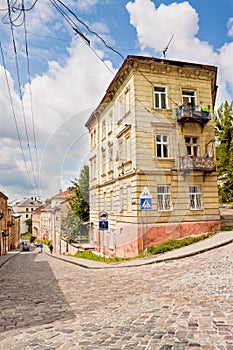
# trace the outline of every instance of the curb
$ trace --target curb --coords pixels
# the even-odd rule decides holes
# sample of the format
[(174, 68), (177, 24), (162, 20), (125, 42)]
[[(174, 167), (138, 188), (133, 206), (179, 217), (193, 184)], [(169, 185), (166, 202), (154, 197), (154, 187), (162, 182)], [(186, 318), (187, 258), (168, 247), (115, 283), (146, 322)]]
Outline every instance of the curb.
[[(161, 254), (161, 256), (154, 257), (147, 261), (148, 260), (142, 260), (139, 262), (132, 263), (133, 264), (122, 262), (124, 263), (118, 263), (114, 265), (113, 264), (99, 263), (102, 264), (106, 264), (102, 266), (92, 265), (87, 263), (83, 263), (79, 261), (71, 260), (65, 257), (57, 255), (51, 254), (44, 252), (48, 255), (56, 259), (59, 259), (72, 264), (77, 265), (83, 268), (90, 269), (104, 269), (125, 268), (136, 267), (155, 264), (158, 263), (168, 262), (173, 260), (177, 260), (193, 256), (204, 253), (211, 250), (224, 246), (228, 244), (233, 243), (233, 237), (228, 240), (205, 248), (199, 248), (199, 249), (195, 251), (191, 251), (187, 253), (183, 253), (183, 255), (181, 251), (180, 255), (170, 257), (166, 257), (165, 255)], [(175, 250), (170, 252), (168, 253), (175, 252)], [(77, 258), (72, 257), (76, 260)]]

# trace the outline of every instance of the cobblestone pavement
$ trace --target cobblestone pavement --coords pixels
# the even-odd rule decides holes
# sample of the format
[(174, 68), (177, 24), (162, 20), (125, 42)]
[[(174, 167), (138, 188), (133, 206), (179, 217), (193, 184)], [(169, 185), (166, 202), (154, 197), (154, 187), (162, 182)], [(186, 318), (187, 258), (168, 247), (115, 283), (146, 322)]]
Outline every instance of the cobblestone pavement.
[(233, 350), (233, 243), (192, 257), (169, 262), (137, 267), (95, 270), (87, 269), (56, 259), (45, 254), (38, 254), (36, 250), (28, 253), (20, 253), (3, 265), (0, 271), (0, 349), (24, 350), (31, 349), (42, 350), (46, 349), (73, 350), (184, 350)]

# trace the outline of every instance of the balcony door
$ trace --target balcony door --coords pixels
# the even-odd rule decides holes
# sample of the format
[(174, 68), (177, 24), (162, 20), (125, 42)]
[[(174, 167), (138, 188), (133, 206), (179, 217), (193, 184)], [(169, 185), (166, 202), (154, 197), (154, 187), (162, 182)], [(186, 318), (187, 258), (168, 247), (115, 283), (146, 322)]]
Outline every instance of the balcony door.
[(185, 137), (186, 156), (198, 157), (198, 139), (197, 137), (192, 137), (186, 136), (188, 137)]

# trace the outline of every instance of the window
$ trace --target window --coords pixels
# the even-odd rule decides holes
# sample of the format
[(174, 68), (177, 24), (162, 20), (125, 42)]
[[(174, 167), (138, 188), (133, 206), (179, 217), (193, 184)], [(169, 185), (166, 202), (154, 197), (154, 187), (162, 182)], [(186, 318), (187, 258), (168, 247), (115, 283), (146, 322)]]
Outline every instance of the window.
[(125, 93), (125, 114), (127, 114), (130, 110), (130, 95), (129, 91), (130, 92), (128, 88)]
[(169, 143), (169, 139), (168, 135), (158, 134), (156, 136), (156, 156), (160, 158), (168, 158)]
[(105, 174), (106, 170), (106, 152), (105, 148), (102, 147), (102, 174)]
[(91, 149), (93, 149), (96, 145), (96, 130), (95, 128), (91, 134)]
[(112, 131), (113, 127), (113, 113), (111, 110), (108, 116), (108, 133), (110, 133)]
[(190, 186), (189, 190), (190, 196), (190, 210), (201, 210), (202, 208), (202, 195), (201, 186)]
[(196, 103), (195, 102), (195, 91), (189, 90), (187, 90), (183, 89), (182, 92), (182, 100), (185, 105), (185, 103), (189, 104), (194, 107)]
[(102, 138), (103, 140), (106, 136), (106, 120), (104, 119), (102, 123)]
[(192, 156), (197, 157), (198, 155), (198, 138), (196, 137), (185, 137), (186, 154), (188, 156)]
[(155, 107), (155, 108), (166, 109), (167, 107), (167, 96), (166, 87), (162, 87), (156, 86), (154, 88)]
[(124, 196), (123, 192), (123, 188), (120, 188), (119, 199), (119, 211), (122, 212), (124, 208), (124, 199), (123, 194)]
[(110, 191), (110, 212), (114, 212), (114, 203), (113, 200), (114, 202), (113, 195), (113, 191)]
[(132, 211), (132, 188), (133, 187), (129, 186), (127, 188), (127, 209), (128, 211)]
[(122, 119), (123, 115), (123, 104), (122, 97), (118, 100), (117, 105), (117, 119), (118, 121)]
[(109, 164), (109, 171), (112, 171), (113, 169), (114, 164), (113, 159), (113, 143), (109, 144), (108, 152)]
[(171, 191), (170, 186), (159, 186), (157, 187), (158, 203), (158, 211), (169, 211), (172, 209), (171, 196)]

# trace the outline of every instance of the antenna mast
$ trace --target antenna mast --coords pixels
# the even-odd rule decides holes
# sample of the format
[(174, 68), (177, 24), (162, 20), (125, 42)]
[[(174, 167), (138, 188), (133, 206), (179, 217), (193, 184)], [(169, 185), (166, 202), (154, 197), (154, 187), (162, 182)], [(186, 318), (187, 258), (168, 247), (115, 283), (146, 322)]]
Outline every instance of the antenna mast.
[(163, 51), (164, 59), (166, 59), (166, 51), (167, 51), (172, 40), (174, 36), (174, 34), (173, 34), (167, 45)]

